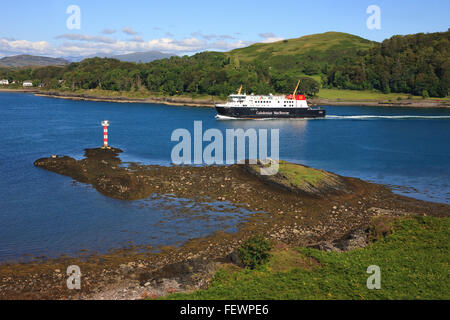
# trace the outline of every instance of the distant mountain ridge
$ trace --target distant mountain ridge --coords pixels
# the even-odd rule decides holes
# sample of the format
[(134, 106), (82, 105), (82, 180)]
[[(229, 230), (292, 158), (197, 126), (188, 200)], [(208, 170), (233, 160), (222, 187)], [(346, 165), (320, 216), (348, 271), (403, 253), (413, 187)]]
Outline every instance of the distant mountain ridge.
[(13, 68), (19, 67), (42, 66), (60, 66), (69, 64), (68, 60), (61, 58), (55, 58), (40, 56), (36, 56), (23, 54), (23, 55), (8, 56), (0, 59), (0, 66), (3, 67), (15, 67)]
[[(447, 97), (450, 84), (449, 77), (450, 30), (446, 32), (422, 33), (403, 36), (394, 36), (380, 43), (342, 32), (329, 32), (269, 43), (258, 43), (247, 47), (224, 52), (206, 51), (192, 55), (176, 56), (169, 59), (159, 59), (145, 64), (135, 64), (112, 59), (85, 59), (79, 63), (62, 68), (41, 68), (40, 73), (33, 69), (25, 70), (0, 70), (0, 79), (28, 79), (43, 81), (44, 85), (50, 88), (94, 89), (122, 91), (146, 90), (170, 95), (185, 94), (205, 94), (225, 97), (242, 85), (245, 92), (253, 92), (262, 94), (291, 92), (301, 78), (299, 90), (309, 96), (315, 96), (321, 87), (328, 89), (377, 90), (386, 93), (399, 93), (427, 97)], [(133, 61), (145, 61), (143, 56), (132, 54)]]
[(158, 51), (148, 51), (146, 52), (137, 52), (126, 54), (117, 55), (109, 54), (94, 54), (84, 57), (67, 57), (72, 62), (79, 62), (85, 59), (97, 57), (102, 58), (111, 58), (119, 60), (123, 62), (147, 63), (153, 61), (172, 57), (177, 55), (173, 54), (165, 53)]
[(161, 59), (169, 58), (177, 55), (173, 54), (165, 53), (158, 51), (148, 51), (146, 52), (137, 52), (120, 55), (96, 54), (86, 57), (68, 57), (67, 59), (63, 58), (54, 58), (42, 56), (26, 55), (26, 54), (4, 57), (0, 59), (0, 67), (14, 67), (12, 68), (20, 67), (43, 66), (61, 66), (69, 64), (72, 62), (78, 62), (88, 58), (98, 57), (103, 58), (113, 58), (125, 62), (146, 63)]
[(149, 51), (147, 52), (137, 52), (128, 54), (109, 56), (112, 58), (117, 59), (121, 61), (127, 62), (146, 63), (161, 59), (169, 58), (176, 55), (164, 53), (157, 51)]

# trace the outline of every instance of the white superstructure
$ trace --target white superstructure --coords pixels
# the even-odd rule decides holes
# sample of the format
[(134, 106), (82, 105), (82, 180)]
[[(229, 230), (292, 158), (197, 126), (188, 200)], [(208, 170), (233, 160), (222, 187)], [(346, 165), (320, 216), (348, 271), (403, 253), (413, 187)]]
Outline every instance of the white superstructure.
[(303, 95), (277, 96), (271, 95), (253, 95), (239, 94), (229, 95), (229, 100), (224, 104), (218, 104), (219, 107), (240, 107), (263, 108), (308, 108), (307, 101)]
[(241, 94), (242, 90), (242, 85), (236, 94), (229, 95), (229, 99), (226, 103), (214, 105), (219, 115), (223, 117), (255, 119), (262, 118), (312, 118), (325, 117), (325, 110), (315, 109), (309, 108), (304, 94), (296, 94), (300, 81), (299, 81), (295, 90), (294, 93), (286, 96), (275, 96), (271, 94), (267, 95), (251, 95)]

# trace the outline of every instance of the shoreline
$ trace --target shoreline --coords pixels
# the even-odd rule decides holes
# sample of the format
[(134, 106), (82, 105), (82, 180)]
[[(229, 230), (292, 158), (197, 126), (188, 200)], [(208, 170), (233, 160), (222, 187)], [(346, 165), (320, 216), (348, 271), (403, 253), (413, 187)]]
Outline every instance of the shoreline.
[[(85, 93), (70, 93), (54, 91), (44, 91), (37, 89), (0, 89), (0, 92), (32, 93), (37, 96), (64, 99), (78, 101), (115, 102), (113, 103), (133, 103), (160, 104), (177, 106), (200, 107), (214, 107), (214, 102), (224, 102), (224, 101), (205, 98), (195, 98), (170, 96), (150, 96), (146, 98), (131, 98), (123, 96), (117, 97), (108, 97), (97, 95), (92, 95)], [(307, 99), (310, 106), (358, 106), (381, 107), (399, 107), (422, 108), (450, 108), (450, 101), (442, 100), (439, 101), (430, 99), (426, 100), (401, 100), (392, 102), (381, 100), (362, 100), (358, 101), (348, 100), (335, 100), (320, 98)]]
[(131, 98), (120, 96), (122, 97), (108, 97), (98, 96), (86, 94), (77, 94), (54, 92), (46, 92), (40, 91), (34, 94), (37, 96), (64, 99), (79, 101), (92, 101), (103, 102), (126, 103), (135, 103), (156, 104), (160, 104), (176, 106), (201, 107), (214, 107), (214, 103), (212, 99), (201, 99), (173, 97), (156, 97), (156, 96), (145, 98)]
[[(148, 247), (145, 251), (126, 249), (111, 250), (108, 254), (90, 255), (86, 257), (62, 257), (39, 262), (21, 263), (0, 263), (0, 299), (138, 299), (164, 296), (173, 292), (187, 292), (206, 287), (213, 275), (222, 265), (233, 264), (233, 253), (251, 235), (259, 234), (277, 242), (292, 246), (314, 246), (324, 242), (329, 243), (366, 228), (376, 216), (397, 218), (406, 216), (425, 215), (449, 217), (450, 205), (423, 201), (394, 194), (388, 187), (353, 178), (340, 176), (320, 170), (309, 168), (331, 177), (330, 182), (316, 196), (286, 186), (282, 180), (265, 181), (243, 165), (192, 167), (178, 166), (168, 167), (134, 164), (119, 170), (121, 161), (117, 156), (122, 150), (112, 148), (108, 155), (98, 149), (86, 149), (85, 159), (77, 160), (67, 157), (36, 159), (35, 166), (70, 177), (83, 183), (92, 184), (97, 191), (112, 198), (132, 200), (145, 197), (149, 194), (173, 193), (176, 197), (187, 198), (200, 202), (230, 202), (235, 205), (241, 205), (252, 213), (244, 222), (239, 224), (235, 233), (217, 231), (209, 236), (189, 240), (178, 247), (170, 246), (160, 247), (158, 253)], [(80, 291), (66, 289), (66, 268), (70, 265), (78, 265), (82, 271), (82, 287)], [(333, 188), (340, 192), (329, 192)]]
[(397, 107), (420, 108), (450, 108), (450, 101), (446, 102), (445, 101), (425, 100), (421, 101), (413, 100), (402, 100), (395, 102), (382, 101), (378, 100), (368, 101), (340, 101), (319, 98), (310, 100), (312, 106), (357, 106), (380, 107)]

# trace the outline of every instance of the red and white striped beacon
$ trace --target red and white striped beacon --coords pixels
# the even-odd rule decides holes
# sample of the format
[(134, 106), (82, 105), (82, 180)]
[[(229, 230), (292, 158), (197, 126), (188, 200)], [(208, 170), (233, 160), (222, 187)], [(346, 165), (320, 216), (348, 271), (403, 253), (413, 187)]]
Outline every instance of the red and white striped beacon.
[(104, 146), (101, 148), (109, 148), (108, 143), (108, 133), (109, 121), (107, 120), (103, 120), (105, 121), (101, 121), (103, 122), (101, 123), (104, 129)]

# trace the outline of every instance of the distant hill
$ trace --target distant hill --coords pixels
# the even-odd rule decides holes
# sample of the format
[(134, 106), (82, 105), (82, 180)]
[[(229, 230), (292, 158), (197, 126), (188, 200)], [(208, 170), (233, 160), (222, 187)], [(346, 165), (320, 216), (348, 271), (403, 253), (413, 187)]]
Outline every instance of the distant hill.
[[(160, 53), (148, 52), (117, 56), (113, 59), (92, 58), (61, 68), (47, 67), (42, 70), (0, 70), (0, 79), (29, 79), (41, 81), (48, 88), (97, 89), (117, 91), (133, 91), (144, 90), (171, 95), (184, 94), (216, 95), (224, 98), (242, 85), (244, 92), (263, 94), (292, 92), (300, 78), (298, 91), (310, 96), (316, 95), (321, 88), (331, 89), (378, 90), (387, 93), (399, 93), (436, 97), (447, 97), (450, 84), (449, 62), (450, 46), (450, 31), (433, 33), (422, 33), (404, 36), (394, 36), (380, 43), (367, 40), (354, 35), (337, 32), (329, 32), (269, 43), (258, 43), (247, 47), (224, 52), (206, 51), (192, 55), (176, 56), (169, 59), (161, 59), (170, 56)], [(145, 64), (136, 64), (118, 61), (146, 61), (158, 59)]]
[(364, 89), (376, 89), (386, 93), (396, 92), (420, 95), (424, 98), (433, 97), (444, 97), (449, 94), (450, 82), (450, 29), (445, 32), (421, 33), (402, 36), (397, 35), (385, 40), (380, 44), (375, 45), (365, 53), (346, 57), (337, 64), (326, 70), (326, 77), (322, 78), (322, 85), (330, 88), (353, 89), (359, 90)]
[(65, 65), (70, 62), (66, 60), (61, 58), (54, 58), (41, 56), (23, 55), (18, 55), (14, 56), (10, 56), (6, 57), (0, 59), (0, 66), (5, 67), (16, 67), (37, 66), (52, 66)]
[(326, 64), (333, 64), (340, 59), (356, 56), (359, 50), (366, 50), (372, 47), (378, 43), (360, 37), (355, 35), (338, 32), (325, 32), (327, 33), (316, 34), (270, 43), (257, 43), (247, 47), (233, 50), (227, 53), (233, 58), (234, 63), (244, 62), (249, 63), (259, 62), (275, 70), (284, 71), (290, 70), (296, 72), (303, 72), (311, 75), (320, 73), (320, 67)]
[(229, 52), (231, 54), (247, 61), (253, 60), (257, 57), (266, 56), (308, 54), (317, 53), (321, 54), (325, 53), (348, 51), (357, 49), (367, 49), (373, 46), (376, 42), (371, 41), (352, 34), (331, 31), (325, 33), (308, 35), (303, 37), (290, 39), (269, 43), (257, 43), (244, 48), (236, 49)]
[(168, 54), (157, 51), (150, 51), (146, 52), (139, 52), (121, 55), (119, 55), (109, 56), (112, 58), (118, 59), (118, 60), (126, 62), (147, 63), (152, 61), (166, 58), (170, 58), (174, 54)]

